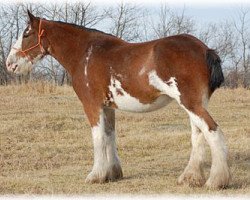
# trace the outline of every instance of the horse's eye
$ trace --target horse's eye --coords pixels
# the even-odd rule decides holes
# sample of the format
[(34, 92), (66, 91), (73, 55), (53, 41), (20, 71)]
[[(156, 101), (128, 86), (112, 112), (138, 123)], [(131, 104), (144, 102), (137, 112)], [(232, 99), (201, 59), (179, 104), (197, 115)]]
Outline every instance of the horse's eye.
[(30, 35), (26, 34), (25, 34), (24, 33), (23, 38), (26, 38)]

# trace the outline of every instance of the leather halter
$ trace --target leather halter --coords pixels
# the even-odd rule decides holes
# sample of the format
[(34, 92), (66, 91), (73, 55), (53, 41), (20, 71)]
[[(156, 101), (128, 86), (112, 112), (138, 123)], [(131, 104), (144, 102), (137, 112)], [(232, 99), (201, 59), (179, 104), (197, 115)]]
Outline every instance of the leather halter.
[(27, 53), (28, 52), (37, 47), (39, 47), (42, 54), (44, 54), (44, 49), (41, 43), (41, 37), (42, 37), (44, 33), (44, 29), (41, 29), (42, 21), (42, 19), (40, 19), (39, 24), (38, 40), (38, 43), (35, 45), (31, 47), (24, 50), (21, 49), (23, 48), (18, 49), (14, 47), (11, 47), (14, 49), (23, 54), (24, 54), (24, 56), (28, 58), (32, 64), (33, 64), (32, 60), (30, 58)]

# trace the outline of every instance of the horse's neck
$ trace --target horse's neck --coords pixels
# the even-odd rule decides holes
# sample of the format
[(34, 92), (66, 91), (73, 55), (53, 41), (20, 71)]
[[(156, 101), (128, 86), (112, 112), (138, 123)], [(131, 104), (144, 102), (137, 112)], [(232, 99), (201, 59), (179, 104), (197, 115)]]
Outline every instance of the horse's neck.
[(80, 57), (84, 55), (84, 53), (88, 47), (88, 43), (90, 36), (91, 33), (87, 32), (89, 31), (80, 30), (76, 29), (76, 28), (65, 25), (58, 24), (54, 21), (47, 36), (49, 39), (51, 50), (50, 54), (72, 75), (72, 74), (75, 70), (80, 61)]

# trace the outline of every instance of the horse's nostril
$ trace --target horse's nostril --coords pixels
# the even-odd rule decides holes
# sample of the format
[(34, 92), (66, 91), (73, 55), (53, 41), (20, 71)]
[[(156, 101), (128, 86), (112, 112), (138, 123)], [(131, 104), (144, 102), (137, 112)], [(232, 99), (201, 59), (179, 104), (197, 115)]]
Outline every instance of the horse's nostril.
[(6, 62), (7, 67), (9, 68), (11, 66), (11, 62)]
[(12, 66), (12, 71), (14, 72), (18, 66), (18, 64), (15, 64), (13, 68)]

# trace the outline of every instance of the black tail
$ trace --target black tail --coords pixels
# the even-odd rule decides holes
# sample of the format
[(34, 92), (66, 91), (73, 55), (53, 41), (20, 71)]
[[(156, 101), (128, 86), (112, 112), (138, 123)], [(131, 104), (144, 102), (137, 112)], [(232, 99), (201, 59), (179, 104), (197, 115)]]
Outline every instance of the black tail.
[(210, 72), (210, 76), (209, 85), (211, 92), (214, 92), (215, 89), (220, 87), (224, 80), (224, 78), (221, 66), (221, 61), (219, 57), (214, 50), (208, 48), (206, 56), (208, 68)]

